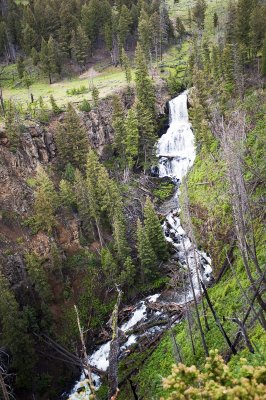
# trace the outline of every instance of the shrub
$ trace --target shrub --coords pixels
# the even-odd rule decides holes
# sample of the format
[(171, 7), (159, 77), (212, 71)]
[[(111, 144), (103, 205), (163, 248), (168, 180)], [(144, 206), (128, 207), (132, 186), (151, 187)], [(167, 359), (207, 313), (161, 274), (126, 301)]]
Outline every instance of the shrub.
[(67, 91), (67, 95), (70, 96), (74, 96), (84, 94), (89, 92), (89, 89), (85, 86), (83, 85), (78, 88), (68, 89)]

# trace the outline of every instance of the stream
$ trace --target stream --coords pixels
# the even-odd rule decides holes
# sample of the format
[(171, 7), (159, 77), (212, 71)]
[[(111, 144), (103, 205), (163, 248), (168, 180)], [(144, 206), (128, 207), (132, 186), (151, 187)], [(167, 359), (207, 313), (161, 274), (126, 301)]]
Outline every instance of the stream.
[[(179, 205), (180, 186), (182, 179), (186, 174), (193, 164), (196, 156), (194, 141), (194, 137), (188, 115), (187, 94), (187, 90), (169, 102), (170, 115), (169, 116), (169, 127), (167, 131), (159, 140), (157, 146), (157, 153), (159, 168), (159, 177), (170, 177), (176, 185), (176, 190), (171, 202), (171, 210), (166, 216), (162, 227), (167, 241), (172, 244), (176, 251), (176, 258), (182, 266), (190, 272), (195, 292), (198, 297), (200, 291), (198, 283), (197, 269), (199, 269), (198, 273), (203, 280), (207, 282), (211, 279), (212, 275), (211, 259), (203, 251), (195, 250), (188, 236), (181, 225), (179, 216), (180, 212)], [(148, 309), (147, 304), (159, 301), (163, 302), (164, 300), (160, 298), (161, 294), (159, 293), (152, 296), (149, 296), (136, 304), (131, 312), (128, 320), (119, 327), (124, 334), (124, 342), (120, 349), (120, 359), (126, 357), (127, 350), (140, 339), (143, 335), (152, 339), (159, 332), (167, 327), (166, 325), (154, 326), (141, 334), (132, 334), (130, 331), (141, 323), (153, 322), (163, 318), (168, 319), (164, 311), (157, 311)], [(103, 371), (107, 371), (109, 363), (110, 340), (95, 350), (89, 357), (89, 364)], [(85, 378), (83, 374), (74, 386), (69, 396), (69, 400), (79, 400), (88, 398), (89, 390), (88, 386), (83, 382)], [(186, 283), (186, 290), (178, 294), (178, 299), (175, 299), (176, 303), (181, 305), (192, 300), (193, 296), (190, 283)], [(96, 388), (100, 386), (100, 377), (93, 373)], [(82, 393), (77, 393), (82, 389)]]

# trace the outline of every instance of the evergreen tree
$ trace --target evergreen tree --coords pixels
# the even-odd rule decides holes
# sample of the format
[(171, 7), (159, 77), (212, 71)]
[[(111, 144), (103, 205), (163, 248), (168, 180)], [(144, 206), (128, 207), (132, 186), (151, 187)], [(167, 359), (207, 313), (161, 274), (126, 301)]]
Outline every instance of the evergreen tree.
[(149, 76), (145, 56), (139, 43), (136, 50), (136, 71), (135, 75), (136, 87), (136, 94), (137, 98), (136, 105), (138, 124), (139, 122), (140, 144), (140, 153), (141, 162), (145, 169), (150, 166), (153, 156), (154, 145), (156, 141), (155, 130), (155, 119), (156, 115), (155, 108), (155, 95), (154, 86)]
[(265, 25), (266, 17), (266, 4), (257, 4), (254, 8), (250, 17), (250, 27), (251, 45), (253, 56), (257, 56), (256, 55), (258, 51), (262, 46), (265, 34), (266, 34), (266, 29)]
[(145, 55), (145, 61), (149, 60), (151, 55), (152, 39), (152, 35), (153, 27), (152, 27), (149, 15), (142, 9), (141, 12), (139, 19), (138, 26), (138, 32), (139, 42), (143, 51)]
[(250, 37), (251, 39), (250, 30), (250, 17), (252, 13), (254, 5), (254, 2), (249, 0), (239, 0), (237, 4), (237, 36), (238, 40), (241, 44), (245, 45), (248, 50), (250, 46)]
[(206, 1), (204, 0), (197, 0), (195, 5), (192, 10), (193, 19), (197, 26), (199, 30), (203, 30), (204, 29), (205, 15), (207, 7)]
[(112, 222), (118, 206), (121, 210), (121, 201), (117, 185), (115, 181), (109, 178), (108, 172), (103, 165), (99, 163), (98, 183), (99, 197), (100, 195), (101, 212), (103, 215), (108, 217), (108, 222)]
[(166, 261), (168, 258), (168, 250), (167, 243), (165, 239), (161, 224), (158, 217), (156, 213), (151, 199), (147, 197), (144, 209), (144, 216), (145, 230), (151, 246), (152, 246), (154, 252), (157, 256), (159, 260)]
[(87, 135), (84, 127), (83, 127), (79, 117), (73, 106), (70, 104), (68, 104), (67, 111), (65, 115), (64, 121), (62, 123), (58, 123), (57, 128), (56, 136), (55, 136), (58, 152), (59, 162), (63, 168), (69, 163), (74, 167), (78, 168), (82, 170), (85, 169), (86, 162), (89, 145)]
[(120, 12), (118, 24), (118, 38), (120, 50), (120, 53), (122, 49), (125, 46), (127, 37), (130, 31), (130, 27), (132, 23), (132, 19), (129, 10), (125, 4), (123, 4)]
[(234, 62), (233, 49), (233, 45), (229, 44), (227, 44), (224, 49), (223, 52), (223, 59), (222, 64), (223, 74), (226, 85), (226, 90), (230, 93), (233, 91), (234, 87)]
[(77, 62), (80, 66), (84, 66), (88, 57), (88, 55), (91, 51), (90, 46), (91, 48), (90, 42), (84, 31), (80, 25), (79, 25), (77, 29), (77, 31), (72, 31), (71, 47), (72, 51), (72, 56)]
[(134, 279), (136, 275), (136, 268), (130, 256), (128, 256), (125, 261), (123, 267), (122, 271), (121, 271), (119, 279), (119, 283), (123, 286), (131, 287), (134, 283)]
[(141, 220), (138, 220), (137, 225), (137, 247), (138, 257), (140, 261), (141, 266), (141, 270), (142, 280), (144, 281), (147, 276), (149, 276), (154, 275), (157, 268), (157, 259), (148, 237), (146, 230), (142, 225), (140, 221)]
[(27, 322), (17, 302), (14, 294), (9, 287), (9, 283), (2, 273), (0, 273), (0, 310), (1, 332), (1, 343), (12, 353), (12, 362), (11, 366), (16, 372), (16, 383), (18, 388), (28, 389), (32, 387), (32, 380), (34, 365), (36, 360), (33, 340), (29, 337)]
[(53, 95), (50, 95), (50, 102), (52, 109), (53, 113), (56, 115), (60, 114), (62, 111), (58, 106), (55, 100)]
[(71, 208), (74, 206), (75, 202), (75, 194), (74, 192), (72, 183), (64, 179), (63, 178), (60, 182), (59, 186), (60, 188), (60, 199), (62, 200), (62, 204)]
[(24, 72), (25, 70), (25, 66), (23, 57), (20, 56), (17, 61), (16, 67), (17, 65), (17, 70), (19, 78), (20, 79), (24, 78), (23, 77)]
[(39, 61), (40, 61), (39, 53), (37, 51), (35, 47), (34, 46), (31, 50), (31, 56), (32, 62), (34, 66), (37, 66)]
[(98, 90), (97, 86), (93, 85), (92, 90), (92, 95), (93, 103), (94, 107), (98, 107), (99, 103), (99, 88)]
[(217, 28), (219, 24), (219, 20), (217, 12), (214, 12), (213, 17), (213, 25), (215, 29)]
[(106, 23), (110, 23), (112, 14), (112, 9), (110, 3), (106, 0), (91, 0), (88, 4), (84, 4), (81, 14), (81, 19), (83, 28), (87, 35), (94, 48), (97, 47), (98, 42), (101, 34), (103, 33), (103, 29)]
[(227, 11), (227, 16), (225, 33), (226, 43), (230, 43), (231, 44), (236, 42), (237, 30), (237, 9), (235, 1), (231, 0), (230, 0)]
[(136, 54), (135, 58), (136, 66), (135, 78), (136, 86), (136, 92), (137, 100), (142, 103), (145, 108), (149, 110), (155, 118), (155, 91), (154, 86), (149, 76), (146, 59), (145, 60), (145, 55), (139, 42), (136, 49)]
[(61, 63), (59, 50), (57, 45), (53, 38), (52, 39), (51, 35), (47, 43), (44, 39), (42, 39), (40, 57), (41, 66), (44, 73), (48, 75), (50, 84), (52, 83), (52, 78), (53, 74), (59, 74), (61, 71)]
[(139, 156), (141, 164), (145, 170), (151, 166), (154, 160), (154, 146), (157, 140), (155, 133), (155, 125), (154, 116), (150, 109), (145, 106), (141, 101), (137, 101), (136, 109), (137, 111), (137, 116), (139, 127)]
[(139, 144), (139, 135), (138, 122), (136, 112), (134, 109), (130, 109), (128, 113), (125, 123), (125, 149), (128, 168), (131, 169), (134, 167), (138, 154)]
[(32, 225), (35, 231), (42, 230), (50, 234), (52, 233), (52, 229), (56, 226), (57, 222), (56, 220), (55, 213), (58, 207), (58, 196), (55, 190), (53, 183), (45, 171), (41, 168), (40, 168), (37, 175), (37, 188), (35, 192), (34, 211), (34, 216), (29, 221), (30, 225)]
[(182, 40), (182, 39), (186, 32), (185, 27), (180, 17), (178, 16), (177, 15), (176, 22), (176, 30), (180, 39)]
[(31, 49), (35, 47), (36, 45), (36, 38), (37, 36), (35, 30), (28, 24), (26, 24), (22, 32), (23, 40), (23, 48), (27, 56), (28, 54), (28, 57), (31, 53)]
[(79, 170), (76, 170), (75, 173), (74, 182), (75, 202), (77, 206), (79, 217), (82, 222), (82, 228), (83, 232), (87, 235), (89, 235), (91, 227), (91, 219), (89, 201), (89, 193), (87, 189), (86, 181)]
[(120, 261), (124, 263), (128, 257), (129, 255), (129, 251), (130, 251), (127, 240), (127, 236), (125, 219), (121, 207), (117, 207), (114, 214), (113, 221), (113, 226), (114, 248), (115, 248), (119, 261)]
[(130, 61), (124, 49), (123, 47), (121, 57), (122, 66), (125, 72), (126, 79), (129, 89), (132, 79), (132, 73), (130, 63)]
[(101, 253), (101, 262), (103, 271), (106, 279), (107, 285), (114, 286), (118, 279), (118, 266), (116, 261), (112, 254), (108, 248), (102, 248)]
[(42, 265), (42, 261), (36, 253), (27, 253), (25, 256), (26, 265), (26, 269), (29, 277), (29, 280), (41, 302), (41, 307), (45, 314), (49, 314), (48, 305), (52, 299), (52, 294), (50, 286), (48, 281), (48, 277)]

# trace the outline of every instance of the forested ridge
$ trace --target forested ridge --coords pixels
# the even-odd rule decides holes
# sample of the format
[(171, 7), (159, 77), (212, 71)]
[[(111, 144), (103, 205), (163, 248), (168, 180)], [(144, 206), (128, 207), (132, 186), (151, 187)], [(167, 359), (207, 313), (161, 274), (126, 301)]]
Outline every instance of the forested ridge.
[[(266, 316), (265, 277), (265, 155), (266, 4), (260, 0), (217, 1), (73, 0), (22, 1), (2, 0), (0, 26), (0, 90), (1, 112), (0, 141), (0, 398), (9, 399), (183, 399), (264, 399), (266, 386), (265, 343)], [(163, 179), (157, 164), (167, 157), (155, 153), (158, 141), (176, 116), (169, 116), (169, 101), (187, 89), (189, 116), (195, 138), (196, 160), (181, 183), (165, 174)], [(88, 355), (110, 342), (109, 369), (91, 363)], [(190, 254), (185, 247), (185, 232), (177, 236), (168, 215), (179, 218), (192, 246)], [(147, 316), (127, 329), (122, 329), (145, 305)], [(189, 268), (191, 254), (196, 261), (196, 283)], [(62, 83), (70, 86), (59, 99), (56, 94)], [(204, 269), (211, 259), (212, 272), (204, 280)], [(173, 210), (178, 186), (180, 209)], [(45, 94), (37, 84), (40, 79), (48, 88)], [(111, 74), (121, 74), (124, 83), (118, 83)], [(100, 78), (107, 85), (114, 79), (105, 95)], [(75, 393), (70, 394), (77, 380), (81, 382)], [(178, 244), (184, 247), (184, 254), (177, 250)], [(146, 296), (157, 294), (154, 302)], [(177, 156), (170, 153), (169, 163)]]

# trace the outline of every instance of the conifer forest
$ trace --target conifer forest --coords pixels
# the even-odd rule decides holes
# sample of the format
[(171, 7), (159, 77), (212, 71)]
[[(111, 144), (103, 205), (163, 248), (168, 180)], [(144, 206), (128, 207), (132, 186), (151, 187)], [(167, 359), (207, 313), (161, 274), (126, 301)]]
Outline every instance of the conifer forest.
[(0, 0), (0, 400), (266, 400), (266, 60), (266, 0)]

